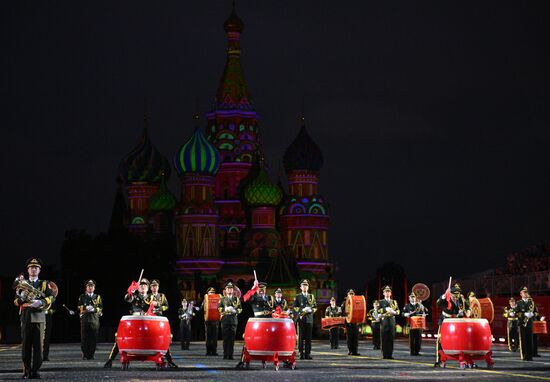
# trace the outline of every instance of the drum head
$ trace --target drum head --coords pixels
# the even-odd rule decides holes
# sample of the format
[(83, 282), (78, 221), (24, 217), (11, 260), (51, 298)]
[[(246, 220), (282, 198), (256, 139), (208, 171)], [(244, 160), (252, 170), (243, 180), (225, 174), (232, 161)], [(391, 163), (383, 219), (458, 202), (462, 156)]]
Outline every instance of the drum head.
[(430, 292), (429, 287), (422, 283), (418, 283), (414, 285), (413, 286), (411, 290), (416, 295), (418, 300), (422, 301), (426, 301), (430, 296)]

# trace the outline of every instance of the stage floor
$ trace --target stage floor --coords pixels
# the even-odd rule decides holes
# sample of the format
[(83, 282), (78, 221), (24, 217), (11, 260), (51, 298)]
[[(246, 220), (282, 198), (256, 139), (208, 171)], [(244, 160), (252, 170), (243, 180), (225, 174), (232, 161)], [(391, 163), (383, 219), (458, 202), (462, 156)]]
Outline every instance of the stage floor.
[[(446, 369), (433, 368), (434, 356), (434, 341), (425, 341), (421, 357), (410, 357), (406, 340), (396, 341), (394, 356), (395, 360), (381, 360), (380, 351), (372, 351), (372, 345), (361, 340), (359, 352), (363, 355), (354, 357), (348, 356), (345, 341), (341, 341), (340, 349), (331, 351), (328, 341), (314, 341), (311, 361), (298, 361), (296, 370), (281, 368), (277, 373), (270, 364), (263, 370), (260, 362), (252, 361), (250, 370), (235, 370), (236, 361), (225, 361), (221, 355), (217, 357), (204, 357), (205, 349), (203, 342), (193, 342), (189, 351), (179, 350), (179, 344), (174, 344), (171, 349), (175, 362), (179, 365), (179, 369), (155, 370), (154, 364), (147, 362), (136, 362), (131, 364), (129, 370), (123, 371), (117, 357), (112, 369), (104, 369), (103, 364), (110, 350), (111, 344), (100, 344), (94, 360), (81, 360), (80, 344), (52, 344), (50, 352), (50, 361), (43, 364), (41, 372), (42, 380), (53, 381), (92, 381), (97, 380), (134, 381), (138, 380), (153, 381), (157, 380), (224, 381), (255, 382), (288, 381), (339, 381), (362, 380), (459, 381), (530, 381), (543, 380), (550, 381), (550, 350), (545, 348), (538, 350), (542, 356), (531, 362), (520, 362), (518, 353), (511, 353), (501, 344), (493, 346), (495, 366), (492, 370), (485, 369), (485, 361), (478, 361), (479, 369), (459, 370), (457, 362), (449, 361)], [(0, 380), (19, 380), (21, 376), (21, 346), (0, 345)], [(235, 347), (236, 359), (240, 353), (242, 342), (237, 342)], [(219, 341), (217, 350), (221, 353), (223, 344)]]

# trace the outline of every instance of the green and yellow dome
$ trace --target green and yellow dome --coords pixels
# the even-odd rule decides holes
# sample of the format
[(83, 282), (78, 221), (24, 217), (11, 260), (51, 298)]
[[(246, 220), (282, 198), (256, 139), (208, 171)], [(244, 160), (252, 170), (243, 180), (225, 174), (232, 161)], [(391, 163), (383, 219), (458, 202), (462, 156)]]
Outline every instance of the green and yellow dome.
[(244, 198), (247, 204), (253, 207), (266, 206), (276, 206), (281, 202), (283, 195), (281, 188), (275, 184), (272, 183), (264, 169), (262, 168), (254, 179), (245, 187), (244, 194)]
[(176, 207), (177, 201), (176, 197), (172, 194), (168, 188), (166, 183), (166, 179), (164, 175), (162, 175), (162, 180), (160, 185), (157, 191), (151, 198), (149, 202), (149, 207), (151, 211), (165, 212), (172, 211)]

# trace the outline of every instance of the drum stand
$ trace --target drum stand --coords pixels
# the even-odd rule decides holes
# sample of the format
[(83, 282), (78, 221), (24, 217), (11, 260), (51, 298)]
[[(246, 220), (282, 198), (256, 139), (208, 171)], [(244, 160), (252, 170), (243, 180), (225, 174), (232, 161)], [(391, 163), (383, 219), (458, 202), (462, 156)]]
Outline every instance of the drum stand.
[(473, 368), (477, 368), (477, 364), (473, 360), (485, 360), (488, 369), (493, 368), (494, 362), (492, 358), (492, 351), (487, 352), (485, 355), (478, 355), (466, 354), (461, 352), (457, 355), (450, 355), (445, 353), (442, 348), (439, 352), (439, 358), (441, 362), (441, 367), (445, 368), (447, 359), (449, 359), (458, 361), (460, 369)]
[(266, 369), (266, 362), (273, 362), (276, 371), (278, 371), (280, 367), (280, 362), (283, 361), (283, 367), (289, 368), (293, 370), (296, 368), (296, 364), (295, 359), (296, 354), (295, 350), (290, 356), (279, 356), (278, 352), (274, 352), (273, 354), (259, 355), (253, 355), (249, 353), (245, 346), (243, 346), (241, 360), (236, 366), (237, 369), (250, 368), (250, 362), (253, 360), (258, 360), (262, 361), (262, 367)]
[(122, 365), (122, 370), (128, 370), (130, 361), (150, 361), (155, 362), (156, 366), (156, 370), (160, 370), (166, 366), (166, 362), (165, 355), (159, 352), (153, 355), (148, 355), (128, 353), (125, 351), (120, 352), (120, 361)]

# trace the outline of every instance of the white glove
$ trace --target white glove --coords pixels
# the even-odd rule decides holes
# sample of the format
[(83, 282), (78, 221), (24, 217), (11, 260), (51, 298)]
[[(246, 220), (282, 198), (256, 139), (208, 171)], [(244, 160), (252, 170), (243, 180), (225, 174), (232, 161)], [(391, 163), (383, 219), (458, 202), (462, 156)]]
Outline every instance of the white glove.
[(526, 312), (525, 315), (526, 317), (531, 318), (535, 315), (531, 312)]
[(541, 316), (540, 321), (545, 321), (545, 316)]
[(224, 310), (226, 312), (230, 312), (232, 307), (230, 306), (226, 306)]
[(38, 308), (42, 306), (43, 304), (41, 300), (33, 300), (33, 301), (30, 305), (31, 308)]
[(89, 312), (93, 312), (95, 309), (93, 306), (89, 305), (87, 307), (86, 305), (86, 310)]
[(386, 312), (390, 312), (392, 310), (391, 307), (386, 307), (385, 310), (386, 308)]
[(444, 293), (443, 296), (442, 294), (440, 298), (443, 300), (447, 299), (446, 298), (446, 296)]
[(509, 316), (512, 317), (516, 316), (515, 315), (515, 314), (512, 310), (510, 313), (509, 311)]
[(404, 313), (405, 318), (406, 317), (409, 317), (410, 315), (410, 313)]
[(460, 317), (464, 316), (464, 311), (463, 310), (459, 310), (458, 315)]
[(307, 313), (311, 313), (312, 311), (311, 307), (308, 306), (308, 307), (303, 308), (303, 312)]

